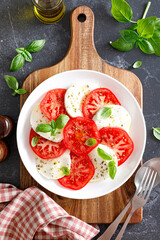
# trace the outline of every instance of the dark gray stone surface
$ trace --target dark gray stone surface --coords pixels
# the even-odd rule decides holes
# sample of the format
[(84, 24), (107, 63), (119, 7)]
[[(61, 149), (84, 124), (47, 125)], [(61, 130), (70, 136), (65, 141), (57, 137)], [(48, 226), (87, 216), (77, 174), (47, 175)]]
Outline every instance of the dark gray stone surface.
[[(152, 132), (152, 127), (160, 127), (160, 58), (154, 55), (147, 55), (139, 51), (139, 49), (135, 49), (129, 52), (120, 52), (114, 49), (109, 45), (109, 41), (115, 41), (119, 36), (118, 30), (127, 28), (130, 24), (119, 23), (112, 17), (110, 12), (111, 6), (110, 0), (75, 0), (65, 1), (66, 7), (66, 12), (65, 16), (59, 23), (52, 25), (46, 25), (38, 21), (34, 16), (31, 0), (1, 0), (0, 15), (0, 106), (0, 114), (11, 116), (15, 124), (13, 134), (5, 140), (9, 148), (10, 153), (8, 157), (4, 162), (0, 164), (0, 182), (7, 183), (11, 183), (19, 187), (19, 156), (16, 143), (16, 125), (19, 114), (19, 96), (13, 97), (3, 78), (4, 74), (10, 74), (9, 69), (12, 58), (16, 55), (15, 48), (28, 45), (32, 40), (45, 38), (47, 41), (44, 49), (40, 52), (33, 54), (33, 63), (26, 63), (22, 69), (12, 74), (16, 77), (21, 85), (28, 74), (37, 69), (54, 65), (64, 57), (67, 51), (70, 41), (70, 22), (69, 17), (72, 10), (79, 5), (87, 5), (92, 9), (95, 15), (95, 45), (100, 56), (108, 63), (121, 68), (128, 69), (135, 73), (140, 79), (142, 83), (144, 91), (143, 101), (144, 109), (143, 107), (147, 130), (147, 141), (144, 156), (144, 162), (151, 158), (160, 156), (160, 142), (153, 137)], [(147, 240), (155, 239), (156, 240), (160, 239), (160, 229), (159, 225), (160, 217), (160, 185), (154, 189), (148, 202), (144, 208), (144, 214), (143, 221), (139, 224), (129, 225), (124, 235), (123, 239), (130, 240), (146, 239)], [(142, 16), (147, 1), (129, 0), (129, 4), (133, 7), (133, 19), (136, 20)], [(159, 16), (160, 1), (153, 0), (149, 11), (148, 16)], [(132, 69), (131, 66), (136, 60), (141, 60), (143, 63), (139, 69)], [(101, 233), (106, 229), (106, 225), (100, 225)]]

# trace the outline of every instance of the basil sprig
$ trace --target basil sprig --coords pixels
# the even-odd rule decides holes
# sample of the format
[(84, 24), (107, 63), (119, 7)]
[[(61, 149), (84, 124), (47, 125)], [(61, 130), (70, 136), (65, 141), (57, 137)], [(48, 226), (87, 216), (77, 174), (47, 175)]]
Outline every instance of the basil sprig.
[(156, 139), (160, 140), (160, 128), (154, 128), (153, 126), (152, 130), (153, 128), (153, 134)]
[(65, 125), (66, 125), (69, 120), (69, 117), (67, 115), (63, 114), (59, 115), (59, 116), (56, 121), (52, 120), (51, 123), (52, 124), (39, 124), (36, 128), (36, 132), (45, 132), (43, 133), (51, 132), (51, 136), (56, 135), (56, 129), (63, 129)]
[(36, 40), (32, 42), (25, 48), (17, 48), (16, 50), (18, 54), (14, 57), (11, 63), (10, 70), (12, 72), (17, 71), (22, 68), (25, 62), (26, 61), (30, 62), (32, 61), (32, 57), (31, 53), (37, 52), (41, 50), (44, 46), (46, 40), (44, 39), (40, 40)]
[(19, 84), (16, 78), (12, 76), (8, 75), (5, 75), (4, 78), (7, 84), (10, 89), (14, 90), (15, 91), (11, 94), (14, 96), (18, 94), (21, 95), (26, 93), (27, 91), (24, 89), (17, 89), (19, 88)]
[(109, 175), (111, 179), (114, 179), (117, 171), (117, 169), (115, 161), (111, 161), (108, 163), (109, 171)]
[(151, 3), (152, 2), (148, 2), (147, 6), (143, 15), (142, 19), (140, 19), (136, 22), (132, 20), (133, 12), (132, 14), (132, 9), (126, 1), (122, 0), (111, 0), (112, 4), (112, 7), (111, 12), (113, 16), (117, 21), (122, 22), (126, 22), (135, 23), (127, 30), (121, 30), (120, 33), (121, 37), (115, 41), (114, 42), (110, 41), (111, 46), (116, 49), (120, 51), (130, 51), (134, 46), (134, 44), (136, 48), (139, 47), (141, 51), (142, 51), (147, 54), (155, 54), (160, 57), (160, 19), (155, 16), (145, 18)]
[(112, 156), (102, 149), (98, 147), (97, 150), (98, 155), (103, 159), (106, 160), (112, 160)]
[(97, 140), (93, 138), (90, 138), (86, 140), (85, 145), (90, 146), (94, 146), (96, 144)]
[(68, 167), (62, 166), (62, 170), (63, 174), (67, 176), (70, 175), (70, 171)]
[(102, 107), (98, 112), (97, 115), (98, 119), (104, 119), (108, 118), (111, 114), (112, 113), (111, 108), (106, 107)]

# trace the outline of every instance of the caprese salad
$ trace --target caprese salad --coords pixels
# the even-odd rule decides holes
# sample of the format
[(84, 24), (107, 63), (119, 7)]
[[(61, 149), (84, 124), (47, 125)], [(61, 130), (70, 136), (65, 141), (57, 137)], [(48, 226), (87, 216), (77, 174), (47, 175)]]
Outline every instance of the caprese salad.
[(119, 166), (125, 162), (132, 153), (134, 146), (133, 142), (129, 135), (131, 124), (131, 118), (128, 112), (120, 103), (115, 95), (108, 88), (100, 88), (98, 84), (87, 84), (75, 83), (67, 89), (53, 89), (48, 91), (40, 103), (33, 110), (30, 118), (31, 128), (29, 140), (31, 147), (35, 154), (37, 171), (46, 178), (51, 179), (58, 179), (60, 184), (67, 188), (78, 190), (82, 188), (89, 182), (95, 182), (104, 180), (108, 178), (114, 179)]

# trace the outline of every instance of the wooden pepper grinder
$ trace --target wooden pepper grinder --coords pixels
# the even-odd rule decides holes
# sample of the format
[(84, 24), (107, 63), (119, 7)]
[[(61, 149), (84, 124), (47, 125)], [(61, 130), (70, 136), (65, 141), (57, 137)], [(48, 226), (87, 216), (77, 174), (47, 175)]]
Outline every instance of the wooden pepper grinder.
[[(10, 118), (6, 116), (0, 115), (0, 139), (2, 139), (8, 136), (12, 130), (13, 127), (12, 122)], [(1, 140), (0, 141), (0, 162), (1, 162), (6, 159), (8, 153), (8, 149), (5, 143)]]

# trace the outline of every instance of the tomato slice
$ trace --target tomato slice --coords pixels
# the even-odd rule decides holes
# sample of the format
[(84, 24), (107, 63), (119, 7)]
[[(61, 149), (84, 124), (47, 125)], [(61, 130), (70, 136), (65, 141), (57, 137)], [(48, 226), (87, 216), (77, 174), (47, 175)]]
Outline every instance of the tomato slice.
[[(96, 125), (94, 121), (90, 119), (82, 117), (76, 117), (71, 119), (70, 119), (64, 128), (63, 132), (64, 136), (64, 142), (66, 147), (76, 154), (82, 156), (87, 154), (93, 150), (99, 143), (100, 136)], [(85, 145), (86, 141), (90, 138), (92, 138), (96, 139), (96, 142), (94, 146), (89, 146)]]
[(95, 113), (101, 108), (108, 104), (110, 104), (121, 105), (116, 97), (109, 89), (105, 88), (98, 88), (90, 92), (86, 98), (82, 107), (82, 109), (84, 117), (92, 118)]
[(66, 90), (67, 89), (55, 89), (48, 91), (45, 96), (42, 100), (40, 104), (40, 108), (43, 114), (51, 121), (52, 119), (55, 120), (56, 120), (59, 115), (62, 114), (67, 114), (66, 110), (65, 109), (64, 101), (64, 97)]
[[(43, 159), (49, 159), (56, 158), (62, 155), (66, 149), (63, 139), (61, 142), (53, 142), (44, 138), (39, 135), (32, 129), (31, 128), (30, 135), (30, 140), (29, 138), (30, 145), (32, 149), (36, 155)], [(33, 137), (38, 137), (38, 142), (34, 148), (31, 144), (31, 142)]]
[(60, 179), (58, 179), (59, 183), (65, 187), (68, 188), (75, 190), (78, 190), (82, 188), (90, 181), (93, 176), (95, 172), (95, 170), (94, 166), (91, 161), (88, 155), (82, 156), (78, 156), (72, 152), (70, 153), (71, 159), (71, 164), (70, 175), (68, 176), (66, 176)]
[(128, 134), (124, 129), (116, 127), (105, 127), (101, 129), (100, 130), (101, 140), (101, 144), (102, 144), (106, 145), (114, 150), (118, 159), (118, 166), (119, 166), (125, 162), (131, 154), (134, 148), (134, 145), (132, 140)]

